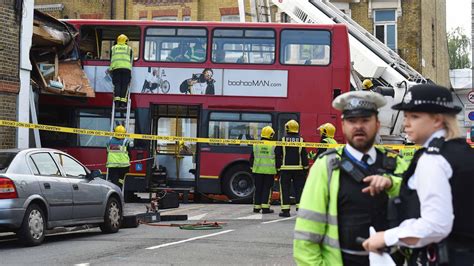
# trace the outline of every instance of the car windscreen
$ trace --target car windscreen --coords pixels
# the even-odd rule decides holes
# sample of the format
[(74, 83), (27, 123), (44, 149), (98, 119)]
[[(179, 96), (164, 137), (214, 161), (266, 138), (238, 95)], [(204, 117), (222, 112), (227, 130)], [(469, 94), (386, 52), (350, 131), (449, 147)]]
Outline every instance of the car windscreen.
[(16, 155), (16, 153), (10, 152), (2, 152), (4, 153), (0, 153), (0, 173), (5, 173), (13, 159)]

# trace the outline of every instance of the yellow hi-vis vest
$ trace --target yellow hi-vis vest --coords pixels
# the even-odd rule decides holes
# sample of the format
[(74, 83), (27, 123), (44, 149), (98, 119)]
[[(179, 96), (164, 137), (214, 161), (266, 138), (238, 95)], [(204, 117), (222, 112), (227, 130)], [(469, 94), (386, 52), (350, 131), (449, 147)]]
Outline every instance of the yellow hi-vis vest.
[(130, 165), (130, 160), (127, 149), (127, 144), (128, 144), (126, 140), (123, 140), (120, 145), (118, 143), (111, 140), (112, 143), (107, 144), (107, 158), (106, 167), (109, 168), (120, 168), (129, 167)]
[(112, 50), (111, 63), (109, 67), (109, 70), (122, 69), (127, 69), (131, 70), (132, 68), (132, 61), (131, 63), (132, 58), (131, 54), (132, 50), (131, 49), (128, 45), (124, 44), (118, 44), (113, 46), (111, 50)]
[(274, 151), (275, 147), (268, 145), (253, 145), (254, 159), (252, 169), (252, 173), (265, 174), (273, 174), (273, 175), (277, 173), (275, 163), (275, 155)]

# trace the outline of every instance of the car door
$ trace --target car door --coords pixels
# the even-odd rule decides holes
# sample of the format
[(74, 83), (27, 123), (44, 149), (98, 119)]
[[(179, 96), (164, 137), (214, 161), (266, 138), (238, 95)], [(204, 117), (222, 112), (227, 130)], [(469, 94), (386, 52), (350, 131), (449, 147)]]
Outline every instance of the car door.
[(93, 179), (91, 180), (86, 177), (87, 171), (83, 166), (70, 156), (63, 153), (54, 153), (56, 160), (62, 168), (72, 187), (73, 201), (73, 219), (83, 219), (95, 217), (102, 217), (106, 198), (106, 193), (107, 189), (102, 184), (96, 183)]
[(68, 179), (62, 176), (58, 166), (49, 152), (36, 152), (28, 156), (28, 164), (37, 178), (42, 194), (49, 206), (48, 219), (50, 221), (56, 221), (72, 219), (73, 197), (71, 184)]

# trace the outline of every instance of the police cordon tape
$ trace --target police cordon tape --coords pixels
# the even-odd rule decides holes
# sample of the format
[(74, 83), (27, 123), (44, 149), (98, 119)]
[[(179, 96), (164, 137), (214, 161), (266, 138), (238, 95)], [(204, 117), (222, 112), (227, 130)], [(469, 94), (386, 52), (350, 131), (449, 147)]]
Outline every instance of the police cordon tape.
[[(126, 133), (118, 133), (106, 131), (76, 128), (47, 125), (13, 121), (11, 120), (0, 120), (0, 126), (35, 129), (46, 131), (60, 132), (65, 133), (84, 135), (88, 135), (106, 137), (116, 137), (133, 139), (150, 140), (172, 141), (173, 142), (179, 141), (200, 143), (219, 144), (235, 144), (233, 145), (248, 144), (253, 145), (258, 144), (262, 144), (276, 146), (299, 147), (316, 148), (334, 148), (343, 144), (313, 143), (315, 142), (287, 142), (279, 141), (257, 140), (224, 139), (210, 138), (187, 137), (171, 136), (163, 136), (142, 134)], [(383, 145), (377, 145), (392, 149), (399, 150), (406, 146), (399, 144), (385, 144)], [(416, 146), (409, 146), (412, 148)]]

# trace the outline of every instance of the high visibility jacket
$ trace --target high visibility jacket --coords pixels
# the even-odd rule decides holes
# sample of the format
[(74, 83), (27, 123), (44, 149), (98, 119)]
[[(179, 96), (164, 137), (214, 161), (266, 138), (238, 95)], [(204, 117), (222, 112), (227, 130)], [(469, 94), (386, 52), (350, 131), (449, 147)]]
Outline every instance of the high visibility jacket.
[[(327, 148), (318, 148), (318, 150), (317, 152), (311, 151), (308, 153), (308, 158), (314, 160), (316, 160), (317, 156), (327, 150)], [(323, 139), (322, 138), (321, 143), (336, 144), (337, 144), (337, 141), (335, 139), (328, 137), (327, 137)]]
[(129, 167), (130, 165), (130, 159), (128, 153), (128, 142), (126, 139), (122, 139), (112, 138), (107, 145), (107, 160), (106, 167), (109, 168), (120, 168)]
[[(298, 265), (342, 265), (342, 256), (339, 244), (338, 217), (338, 200), (340, 170), (337, 166), (337, 161), (341, 159), (342, 150), (344, 146), (336, 148), (336, 152), (330, 152), (329, 150), (318, 158), (311, 168), (303, 191), (299, 206), (298, 216), (296, 220), (294, 236), (294, 258)], [(400, 190), (402, 179), (391, 174), (392, 184), (391, 188), (386, 191), (390, 197), (397, 196)], [(397, 155), (396, 162), (396, 168), (393, 174), (400, 175), (406, 170), (407, 166), (406, 162)], [(387, 152), (382, 148), (376, 148), (385, 154)]]
[(201, 47), (194, 47), (191, 49), (191, 53), (190, 58), (191, 62), (203, 62), (205, 58), (206, 54), (206, 52), (205, 48)]
[(253, 159), (252, 172), (260, 174), (273, 174), (273, 175), (277, 173), (275, 155), (274, 151), (275, 147), (268, 145), (253, 145)]
[[(281, 164), (280, 170), (299, 170), (308, 169), (308, 161), (306, 149), (303, 147), (295, 147), (277, 146), (275, 151), (276, 153), (277, 159), (281, 161), (280, 166)], [(303, 138), (298, 135), (299, 134), (290, 133), (283, 137), (281, 141), (288, 142), (304, 142)]]
[(337, 141), (335, 139), (328, 137), (327, 137), (323, 139), (324, 142), (330, 144), (337, 144)]
[(406, 162), (410, 163), (413, 158), (415, 153), (417, 149), (412, 147), (406, 147), (400, 150), (400, 155)]
[(111, 63), (109, 67), (109, 70), (122, 69), (127, 69), (131, 70), (132, 68), (132, 61), (133, 59), (132, 50), (128, 45), (124, 44), (117, 44), (112, 47)]

